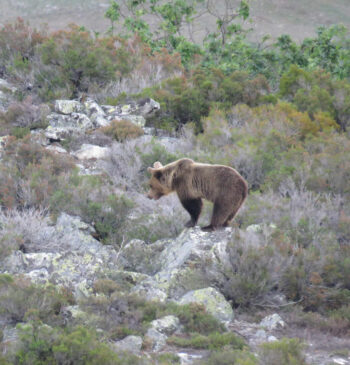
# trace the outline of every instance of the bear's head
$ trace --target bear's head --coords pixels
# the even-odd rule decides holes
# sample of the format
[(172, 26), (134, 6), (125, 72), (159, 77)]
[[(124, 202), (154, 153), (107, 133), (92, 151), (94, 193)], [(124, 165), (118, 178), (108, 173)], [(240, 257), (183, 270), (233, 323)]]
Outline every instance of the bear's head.
[(149, 181), (149, 185), (150, 189), (148, 192), (147, 196), (149, 199), (153, 199), (157, 200), (163, 196), (167, 195), (173, 191), (171, 187), (171, 178), (168, 172), (159, 161), (154, 163), (153, 167), (154, 168), (150, 167), (146, 170), (151, 173), (151, 177)]

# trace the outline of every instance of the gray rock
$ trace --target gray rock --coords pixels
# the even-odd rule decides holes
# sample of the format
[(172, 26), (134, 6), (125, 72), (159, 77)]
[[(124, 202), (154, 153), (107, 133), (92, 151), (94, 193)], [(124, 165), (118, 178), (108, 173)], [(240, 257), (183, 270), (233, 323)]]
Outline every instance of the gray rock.
[(91, 117), (91, 119), (95, 127), (98, 128), (108, 126), (111, 122), (111, 121), (107, 119), (103, 116), (99, 115), (95, 115), (94, 117)]
[(169, 315), (156, 320), (155, 320), (151, 322), (151, 328), (152, 328), (159, 332), (168, 336), (172, 335), (175, 332), (180, 329), (180, 322), (178, 318), (172, 315)]
[(150, 341), (152, 345), (152, 349), (154, 352), (158, 352), (163, 349), (166, 345), (167, 336), (161, 333), (155, 329), (153, 328), (149, 328), (146, 333), (145, 337)]
[(267, 334), (265, 330), (261, 329), (259, 329), (254, 336), (255, 339), (259, 342), (265, 342), (267, 337)]
[(138, 111), (141, 115), (145, 116), (150, 114), (160, 109), (160, 104), (154, 100), (150, 98), (147, 98), (140, 101), (139, 100), (138, 107)]
[(72, 112), (70, 115), (65, 115), (56, 113), (52, 113), (47, 116), (47, 120), (49, 125), (45, 131), (45, 136), (50, 139), (60, 140), (64, 139), (73, 134), (81, 133), (93, 128), (93, 124), (89, 118), (85, 114)]
[(96, 145), (88, 144), (83, 144), (80, 149), (72, 153), (74, 156), (81, 160), (88, 159), (99, 159), (106, 158), (109, 154), (109, 148), (105, 147), (101, 147)]
[(203, 355), (199, 354), (189, 353), (182, 352), (176, 354), (179, 356), (181, 363), (181, 365), (188, 365), (200, 363), (199, 361), (203, 358)]
[(63, 154), (68, 153), (67, 150), (62, 147), (58, 145), (50, 145), (46, 147), (46, 149), (51, 151), (54, 152)]
[(140, 336), (136, 336), (130, 335), (121, 340), (116, 342), (112, 345), (115, 352), (123, 351), (130, 352), (134, 354), (139, 354), (141, 350), (142, 344), (143, 342), (141, 337)]
[(153, 244), (147, 244), (143, 241), (138, 239), (133, 239), (125, 245), (119, 256), (119, 262), (120, 268), (130, 271), (134, 271), (150, 275), (154, 274), (159, 271), (161, 266), (158, 258), (165, 246), (165, 241), (158, 241)]
[(102, 107), (95, 101), (91, 99), (87, 99), (84, 103), (84, 107), (85, 113), (92, 119), (90, 120), (95, 120), (97, 116), (101, 116), (105, 118), (106, 114)]
[(140, 115), (144, 117), (154, 112), (155, 111), (160, 109), (160, 104), (152, 99), (146, 98), (136, 102), (132, 102), (128, 104), (118, 105), (119, 106), (102, 105), (102, 110), (108, 115), (108, 119), (112, 119), (124, 117), (128, 115)]
[[(200, 268), (205, 263), (206, 270), (212, 277), (221, 277), (223, 265), (227, 263), (226, 247), (229, 240), (232, 239), (232, 230), (223, 231), (211, 233), (201, 231), (199, 228), (185, 229), (175, 240), (167, 240), (166, 246), (159, 256), (158, 261), (161, 266), (160, 271), (156, 274), (155, 278), (158, 282), (161, 289), (166, 291), (171, 298), (179, 298), (191, 289), (198, 289), (199, 285), (204, 286), (209, 284), (204, 282), (200, 283), (201, 275), (200, 271), (196, 273), (196, 267)], [(195, 276), (196, 280), (192, 283), (189, 278)]]
[(140, 115), (127, 115), (122, 117), (123, 120), (127, 120), (136, 125), (140, 127), (144, 127), (146, 123), (146, 121), (144, 117)]
[(278, 328), (280, 327), (281, 328), (285, 327), (285, 323), (279, 315), (275, 313), (264, 318), (263, 319), (260, 323), (260, 327), (261, 326), (269, 330), (273, 330)]
[(9, 93), (14, 94), (17, 90), (18, 89), (7, 81), (3, 79), (0, 78), (0, 91), (2, 91), (4, 93)]
[(28, 277), (33, 281), (39, 283), (50, 282), (74, 288), (74, 294), (78, 297), (89, 295), (94, 281), (99, 273), (104, 269), (115, 270), (117, 262), (117, 252), (110, 246), (103, 245), (90, 235), (94, 230), (91, 226), (81, 221), (80, 217), (72, 217), (66, 214), (61, 214), (57, 221), (56, 226), (46, 228), (47, 234), (42, 236), (47, 238), (47, 242), (42, 242), (46, 252), (34, 252), (24, 253), (20, 251), (16, 251), (3, 260), (0, 271), (12, 274), (22, 274)]
[(225, 323), (229, 322), (233, 320), (234, 314), (231, 306), (226, 300), (223, 295), (214, 288), (209, 287), (209, 288), (202, 289), (191, 291), (184, 295), (178, 302), (180, 304), (198, 303), (204, 305), (208, 313), (212, 314), (218, 320)]
[(147, 277), (149, 278), (143, 280), (131, 289), (131, 293), (133, 293), (143, 298), (148, 301), (154, 301), (165, 302), (168, 296), (167, 295), (165, 291), (160, 288), (158, 283), (151, 277)]
[(80, 102), (79, 102), (75, 100), (57, 100), (56, 99), (54, 108), (57, 113), (68, 115), (72, 113), (80, 113), (83, 109), (83, 107)]

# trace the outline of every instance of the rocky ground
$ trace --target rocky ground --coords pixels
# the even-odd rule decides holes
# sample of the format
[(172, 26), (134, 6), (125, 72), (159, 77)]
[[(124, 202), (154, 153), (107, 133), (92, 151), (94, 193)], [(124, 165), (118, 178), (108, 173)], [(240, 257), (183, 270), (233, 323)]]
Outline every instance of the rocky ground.
[[(21, 274), (36, 283), (44, 284), (48, 282), (72, 288), (75, 299), (88, 298), (93, 294), (93, 285), (96, 279), (102, 276), (112, 277), (120, 282), (127, 283), (128, 290), (148, 300), (171, 301), (181, 304), (193, 302), (203, 304), (207, 311), (223, 323), (231, 331), (242, 337), (255, 353), (261, 343), (275, 341), (284, 337), (300, 337), (306, 344), (305, 354), (309, 364), (350, 364), (350, 358), (336, 350), (350, 348), (350, 339), (335, 337), (297, 328), (290, 323), (287, 308), (293, 306), (282, 296), (271, 298), (270, 304), (264, 308), (257, 308), (258, 316), (244, 314), (239, 310), (234, 311), (231, 305), (216, 287), (208, 286), (202, 275), (203, 271), (219, 282), (224, 273), (223, 269), (227, 263), (227, 244), (234, 240), (239, 228), (232, 228), (210, 233), (201, 231), (199, 227), (184, 230), (174, 239), (163, 239), (151, 244), (138, 240), (123, 243), (119, 249), (101, 243), (94, 237), (95, 229), (77, 217), (62, 213), (54, 224), (47, 218), (38, 233), (47, 244), (40, 248), (27, 246), (26, 250), (16, 250), (4, 259), (0, 266), (0, 273)], [(126, 119), (144, 128), (147, 134), (153, 134), (153, 130), (145, 128), (145, 116), (159, 108), (159, 104), (151, 99), (119, 106), (98, 105), (94, 100), (57, 100), (52, 111), (47, 115), (48, 126), (43, 130), (37, 130), (32, 133), (37, 142), (56, 153), (73, 155), (82, 174), (102, 174), (100, 161), (108, 155), (110, 147), (85, 142), (69, 153), (62, 145), (62, 141), (73, 134), (84, 135), (87, 131), (108, 125), (113, 119)], [(115, 351), (130, 351), (144, 357), (151, 353), (174, 352), (180, 357), (183, 364), (199, 363), (208, 355), (208, 351), (174, 348), (165, 342), (170, 335), (181, 332), (180, 320), (174, 316), (166, 316), (152, 322), (144, 339), (139, 336), (128, 336), (111, 344)], [(0, 80), (0, 107), (5, 110), (15, 89), (4, 80)], [(65, 308), (62, 314), (67, 318), (84, 318), (84, 312), (78, 305)], [(16, 340), (16, 329), (3, 323), (4, 342), (8, 346)], [(258, 234), (259, 227), (249, 226), (246, 233), (253, 239)], [(142, 346), (144, 340), (151, 344), (146, 352)], [(2, 137), (3, 144), (7, 137)]]

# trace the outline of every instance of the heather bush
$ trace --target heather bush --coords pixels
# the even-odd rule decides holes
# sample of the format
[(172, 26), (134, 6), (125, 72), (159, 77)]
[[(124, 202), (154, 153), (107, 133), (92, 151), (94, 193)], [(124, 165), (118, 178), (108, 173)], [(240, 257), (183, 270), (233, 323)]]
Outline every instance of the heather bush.
[(48, 106), (42, 104), (40, 105), (34, 104), (33, 99), (29, 96), (21, 102), (15, 102), (9, 105), (8, 109), (4, 115), (5, 122), (11, 127), (17, 127), (33, 129), (40, 128), (46, 128), (47, 124), (46, 117), (49, 111)]
[(72, 297), (68, 295), (68, 292), (63, 289), (58, 289), (51, 285), (44, 286), (32, 284), (29, 279), (22, 277), (13, 278), (5, 273), (0, 276), (0, 301), (1, 305), (0, 313), (7, 323), (12, 324), (25, 321), (27, 316), (37, 318), (48, 324), (58, 324), (62, 322), (60, 315), (60, 309), (64, 306), (72, 303)]
[(41, 324), (40, 321), (32, 321), (30, 323), (18, 326), (19, 336), (19, 343), (14, 354), (8, 356), (13, 364), (97, 364), (138, 364), (139, 360), (136, 356), (126, 354), (119, 356), (108, 347), (107, 344), (103, 343), (95, 331), (82, 327), (74, 327), (63, 330), (59, 328), (54, 328)]
[(23, 19), (19, 18), (14, 23), (10, 24), (9, 23), (0, 28), (0, 68), (14, 78), (26, 78), (26, 73), (28, 73), (29, 64), (30, 60), (34, 57), (36, 46), (42, 43), (46, 35), (45, 29), (44, 31), (39, 31), (30, 27)]
[(131, 294), (124, 294), (117, 289), (109, 297), (101, 296), (91, 296), (87, 299), (81, 301), (79, 304), (83, 310), (90, 314), (89, 319), (89, 324), (104, 329), (109, 336), (116, 337), (115, 331), (118, 327), (121, 332), (123, 327), (127, 327), (132, 333), (142, 334), (146, 332), (150, 322), (156, 319), (169, 315), (173, 315), (178, 316), (186, 334), (195, 332), (205, 336), (214, 333), (224, 331), (224, 326), (210, 314), (206, 312), (204, 307), (198, 304), (180, 305), (173, 303), (150, 302)]
[(224, 347), (229, 347), (233, 349), (242, 350), (245, 346), (245, 342), (239, 337), (236, 334), (227, 332), (229, 333), (212, 333), (207, 336), (196, 334), (194, 334), (187, 338), (178, 336), (172, 336), (168, 338), (167, 343), (170, 345), (181, 347), (188, 347), (198, 349), (204, 349), (217, 350)]
[(27, 136), (21, 140), (9, 139), (5, 147), (3, 163), (0, 167), (0, 179), (1, 183), (0, 194), (0, 202), (1, 206), (6, 208), (23, 207), (29, 208), (34, 207), (48, 207), (51, 196), (58, 187), (60, 183), (61, 178), (72, 171), (74, 164), (69, 156), (65, 157), (47, 150), (34, 142)]
[(304, 346), (298, 339), (289, 339), (285, 338), (281, 340), (269, 343), (266, 343), (261, 346), (260, 352), (261, 364), (272, 365), (278, 365), (282, 364), (291, 365), (305, 365), (306, 363), (305, 358), (303, 354), (303, 350)]
[(119, 142), (123, 142), (127, 140), (134, 139), (143, 135), (144, 133), (142, 128), (127, 120), (113, 120), (110, 125), (102, 128), (99, 130), (103, 133)]
[(219, 284), (225, 296), (232, 301), (234, 306), (241, 306), (245, 307), (263, 304), (273, 292), (280, 288), (280, 279), (283, 272), (293, 263), (293, 257), (284, 254), (283, 251), (271, 244), (271, 229), (265, 226), (261, 234), (246, 232), (242, 232), (235, 238), (235, 242), (231, 242), (228, 247), (228, 263), (224, 270), (224, 280)]

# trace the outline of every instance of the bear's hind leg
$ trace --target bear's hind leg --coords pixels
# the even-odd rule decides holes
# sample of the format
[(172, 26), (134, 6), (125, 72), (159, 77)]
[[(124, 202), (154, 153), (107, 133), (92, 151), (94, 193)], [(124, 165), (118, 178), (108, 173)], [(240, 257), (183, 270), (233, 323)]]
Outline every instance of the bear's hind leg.
[(212, 216), (210, 225), (206, 226), (201, 229), (204, 231), (213, 231), (219, 228), (224, 227), (230, 216), (232, 212), (232, 206), (228, 205), (225, 201), (225, 203), (221, 202), (215, 202), (214, 204)]
[(185, 225), (187, 228), (192, 227), (194, 227), (197, 223), (199, 217), (201, 213), (203, 203), (201, 198), (195, 199), (190, 199), (186, 198), (188, 199), (181, 199), (181, 202), (183, 206), (188, 212), (189, 213), (191, 218)]

